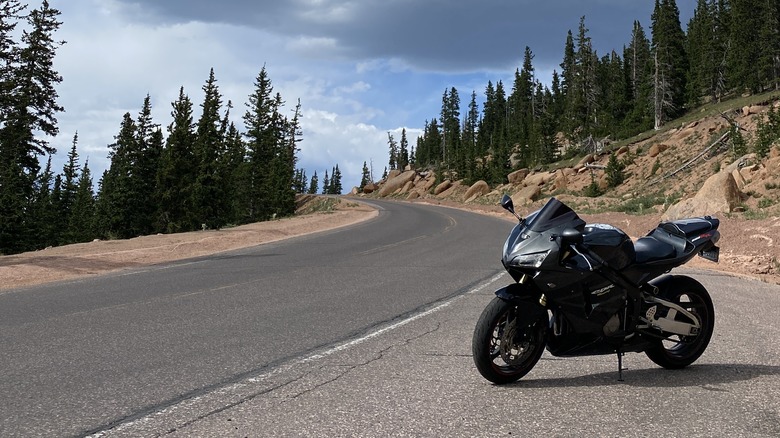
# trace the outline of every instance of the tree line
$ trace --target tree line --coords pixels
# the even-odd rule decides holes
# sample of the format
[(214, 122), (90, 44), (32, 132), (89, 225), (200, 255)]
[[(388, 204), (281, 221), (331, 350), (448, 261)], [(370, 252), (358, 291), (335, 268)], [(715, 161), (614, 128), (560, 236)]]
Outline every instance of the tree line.
[(650, 39), (639, 21), (635, 21), (629, 40), (620, 53), (614, 50), (601, 57), (594, 48), (583, 16), (576, 34), (568, 30), (563, 47), (563, 59), (558, 70), (553, 71), (549, 87), (536, 78), (531, 49), (526, 46), (521, 67), (516, 69), (511, 90), (501, 81), (487, 83), (480, 108), (475, 90), (470, 94), (465, 113), (461, 115), (461, 97), (455, 86), (444, 91), (439, 116), (425, 121), (424, 130), (408, 160), (390, 137), (390, 169), (401, 168), (403, 162), (415, 162), (418, 167), (438, 168), (451, 177), (473, 181), (482, 179), (492, 183), (503, 183), (511, 169), (548, 164), (565, 157), (594, 151), (600, 139), (618, 140), (661, 126), (703, 103), (746, 93), (756, 93), (771, 89), (780, 89), (780, 2), (763, 0), (699, 0), (685, 33), (680, 23), (679, 10), (674, 0), (656, 0), (651, 18)]
[[(65, 42), (55, 40), (54, 35), (62, 23), (58, 21), (59, 12), (44, 0), (39, 8), (30, 11), (16, 0), (0, 0), (0, 167), (0, 253), (6, 254), (101, 238), (125, 238), (154, 233), (168, 233), (221, 227), (265, 220), (294, 214), (296, 178), (302, 176), (296, 168), (298, 145), (302, 137), (300, 125), (301, 105), (299, 100), (289, 116), (283, 114), (285, 103), (279, 93), (275, 93), (265, 66), (257, 75), (243, 115), (244, 129), (240, 130), (231, 120), (232, 102), (223, 102), (213, 68), (202, 88), (204, 95), (197, 120), (192, 100), (181, 87), (177, 100), (171, 104), (172, 122), (164, 129), (153, 120), (151, 98), (147, 95), (138, 115), (124, 114), (109, 152), (110, 166), (100, 177), (96, 194), (88, 162), (80, 163), (77, 151), (78, 133), (74, 135), (71, 149), (61, 174), (56, 174), (51, 165), (51, 155), (56, 152), (46, 139), (58, 135), (56, 114), (64, 110), (57, 102), (56, 85), (63, 80), (52, 66), (56, 51)], [(340, 190), (340, 172), (335, 168), (328, 190)], [(48, 156), (47, 164), (42, 170), (38, 158)], [(24, 26), (19, 42), (15, 39), (19, 25)]]

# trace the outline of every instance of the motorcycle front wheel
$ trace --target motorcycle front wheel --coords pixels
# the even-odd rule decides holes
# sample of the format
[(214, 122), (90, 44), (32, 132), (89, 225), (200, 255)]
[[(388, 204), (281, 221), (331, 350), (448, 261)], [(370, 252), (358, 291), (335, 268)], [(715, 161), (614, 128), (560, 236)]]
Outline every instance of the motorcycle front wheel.
[(668, 369), (678, 369), (686, 367), (698, 359), (703, 353), (709, 344), (714, 328), (714, 305), (705, 287), (692, 278), (683, 276), (675, 276), (674, 280), (666, 285), (664, 289), (660, 291), (660, 297), (679, 305), (686, 310), (690, 312), (697, 318), (701, 328), (697, 336), (688, 336), (672, 335), (663, 340), (658, 340), (654, 346), (646, 350), (646, 355), (656, 364)]
[(473, 359), (478, 370), (483, 377), (496, 384), (505, 384), (517, 381), (528, 373), (539, 360), (545, 348), (548, 322), (546, 312), (536, 312), (534, 317), (526, 317), (533, 312), (520, 312), (517, 306), (496, 297), (489, 303), (480, 316), (475, 329), (472, 342)]

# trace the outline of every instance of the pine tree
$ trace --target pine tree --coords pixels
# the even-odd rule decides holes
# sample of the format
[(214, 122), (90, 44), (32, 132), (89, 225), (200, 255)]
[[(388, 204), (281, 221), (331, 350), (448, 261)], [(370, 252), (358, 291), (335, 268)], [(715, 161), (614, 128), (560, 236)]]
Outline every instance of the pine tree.
[(158, 190), (156, 197), (159, 201), (159, 208), (156, 217), (156, 227), (159, 232), (171, 233), (175, 232), (190, 231), (196, 229), (196, 222), (193, 217), (193, 190), (196, 177), (195, 155), (193, 148), (195, 136), (192, 107), (192, 103), (181, 86), (177, 100), (171, 104), (172, 108), (171, 114), (172, 122), (167, 128), (168, 136), (160, 160), (160, 164), (156, 178)]
[[(224, 152), (220, 162), (221, 172), (224, 176), (223, 184), (225, 188), (227, 204), (226, 204), (228, 223), (241, 224), (249, 222), (249, 218), (246, 209), (249, 204), (249, 164), (246, 159), (247, 151), (242, 135), (234, 123), (230, 122), (225, 132), (225, 140)], [(229, 114), (226, 114), (224, 120), (227, 121)]]
[(679, 11), (674, 0), (656, 0), (652, 18), (652, 44), (654, 68), (654, 99), (655, 129), (658, 129), (669, 120), (677, 117), (683, 112), (686, 94), (686, 75), (688, 68), (688, 63), (685, 51), (685, 35), (680, 27), (679, 16)]
[(730, 35), (730, 49), (728, 53), (728, 77), (730, 86), (740, 93), (747, 91), (756, 93), (761, 91), (761, 83), (760, 70), (756, 64), (760, 61), (762, 50), (759, 31), (762, 27), (762, 7), (765, 2), (752, 0), (730, 0), (730, 21), (729, 25)]
[(654, 115), (654, 106), (652, 96), (653, 87), (651, 49), (650, 42), (647, 38), (643, 28), (638, 21), (634, 21), (630, 44), (624, 52), (625, 73), (628, 77), (627, 85), (630, 93), (627, 104), (628, 112), (623, 122), (625, 132), (632, 134), (652, 128)]
[(460, 136), (461, 132), (460, 123), (460, 101), (458, 92), (455, 87), (451, 87), (449, 90), (445, 90), (442, 100), (442, 105), (440, 114), (442, 127), (442, 162), (448, 169), (458, 175), (462, 176), (463, 170), (463, 159), (460, 144)]
[(129, 207), (136, 198), (132, 184), (133, 160), (136, 137), (136, 126), (129, 112), (125, 113), (114, 143), (109, 146), (110, 167), (105, 171), (100, 181), (96, 210), (96, 224), (99, 235), (105, 238), (122, 238), (135, 237), (131, 228), (132, 220), (132, 212)]
[(397, 142), (394, 139), (391, 133), (388, 131), (389, 160), (389, 169), (393, 170), (398, 168), (399, 155), (398, 146)]
[(294, 215), (295, 209), (295, 193), (292, 188), (295, 167), (297, 161), (296, 154), (298, 150), (297, 144), (301, 139), (302, 134), (300, 129), (301, 105), (299, 100), (296, 106), (292, 119), (286, 119), (278, 111), (283, 105), (282, 96), (277, 92), (274, 106), (277, 110), (272, 118), (272, 123), (278, 136), (278, 147), (272, 165), (272, 189), (273, 193), (272, 214), (277, 217)]
[(86, 242), (92, 240), (96, 235), (94, 228), (95, 202), (91, 172), (88, 166), (88, 162), (85, 162), (80, 174), (77, 184), (77, 189), (69, 218), (68, 228), (68, 232), (66, 241), (73, 243)]
[(491, 166), (488, 172), (488, 182), (493, 183), (504, 182), (508, 173), (511, 168), (511, 157), (512, 151), (507, 136), (506, 123), (507, 103), (502, 81), (499, 81), (496, 86), (494, 100), (490, 108), (493, 113), (492, 127), (488, 124), (488, 129), (492, 132), (490, 149), (492, 154)]
[(278, 114), (277, 102), (273, 94), (273, 87), (264, 66), (255, 80), (255, 88), (249, 99), (244, 117), (244, 122), (246, 129), (245, 135), (248, 151), (250, 195), (250, 204), (247, 208), (253, 221), (270, 219), (274, 209), (272, 196), (273, 178), (273, 161), (278, 154), (279, 146), (279, 140), (283, 134), (279, 131), (274, 119)]
[(78, 133), (76, 133), (73, 138), (71, 150), (68, 154), (68, 160), (63, 169), (63, 179), (59, 204), (60, 210), (59, 215), (63, 225), (66, 229), (66, 232), (62, 233), (64, 239), (58, 243), (62, 244), (73, 243), (68, 237), (73, 234), (69, 226), (74, 203), (79, 189), (78, 187), (79, 171), (77, 147), (78, 141)]
[(400, 141), (399, 146), (398, 161), (397, 165), (399, 170), (404, 170), (409, 163), (409, 152), (408, 141), (405, 128), (402, 128), (401, 138)]
[(343, 189), (341, 180), (342, 176), (337, 163), (333, 171), (331, 181), (331, 194), (335, 194), (339, 195), (342, 194)]
[(689, 65), (687, 83), (687, 101), (692, 106), (698, 105), (702, 96), (713, 96), (715, 92), (718, 59), (715, 55), (716, 51), (715, 21), (713, 15), (714, 11), (709, 0), (698, 0), (694, 15), (688, 23), (686, 52), (689, 60)]
[(62, 24), (56, 20), (60, 13), (44, 0), (40, 8), (30, 12), (25, 18), (29, 27), (21, 32), (21, 46), (14, 39), (17, 34), (15, 29), (26, 7), (15, 1), (0, 1), (0, 253), (12, 253), (40, 247), (41, 243), (35, 227), (38, 218), (31, 216), (40, 166), (38, 156), (55, 153), (55, 149), (48, 144), (46, 136), (56, 136), (58, 132), (56, 114), (64, 110), (57, 102), (58, 95), (55, 86), (63, 80), (52, 65), (56, 51), (64, 42), (54, 40), (54, 35)]
[(307, 182), (308, 184), (308, 178), (307, 180), (305, 169), (295, 169), (295, 175), (294, 182), (293, 186), (295, 193), (300, 194), (305, 193), (308, 187)]
[(775, 0), (761, 0), (757, 6), (755, 13), (759, 18), (759, 29), (758, 38), (759, 54), (755, 64), (759, 78), (758, 79), (762, 89), (765, 87), (770, 87), (776, 90), (780, 89), (780, 3)]
[(224, 199), (222, 175), (219, 171), (219, 162), (222, 151), (224, 140), (220, 134), (222, 98), (217, 85), (213, 68), (209, 72), (209, 77), (202, 89), (205, 95), (202, 105), (202, 113), (197, 123), (195, 143), (194, 147), (195, 157), (195, 164), (197, 171), (193, 189), (193, 208), (196, 222), (208, 228), (219, 228), (226, 223), (225, 214), (215, 202)]
[(371, 183), (369, 170), (366, 161), (364, 161), (362, 171), (362, 175), (360, 184), (359, 189), (361, 190), (366, 186)]
[(315, 171), (311, 178), (307, 194), (317, 194), (319, 189), (318, 184), (318, 176), (316, 171)]
[(468, 107), (468, 111), (463, 126), (463, 131), (461, 135), (461, 144), (463, 151), (464, 161), (464, 177), (469, 181), (474, 181), (478, 179), (476, 176), (477, 172), (476, 167), (477, 160), (482, 161), (485, 157), (479, 157), (477, 149), (479, 116), (479, 109), (476, 98), (476, 92), (472, 91)]
[(153, 122), (152, 113), (151, 97), (147, 94), (136, 122), (136, 127), (134, 147), (131, 151), (132, 172), (131, 174), (132, 198), (127, 205), (133, 218), (130, 224), (132, 235), (147, 235), (153, 232), (160, 201), (156, 196), (156, 180), (162, 152), (164, 139), (159, 126)]
[(615, 153), (611, 153), (608, 163), (605, 170), (607, 177), (607, 183), (609, 187), (616, 187), (621, 184), (622, 184), (625, 178), (624, 172), (625, 164), (620, 161), (617, 157)]
[(49, 155), (44, 170), (38, 176), (35, 186), (36, 190), (30, 206), (32, 212), (29, 225), (34, 232), (36, 237), (36, 242), (30, 242), (26, 250), (58, 245), (60, 221), (59, 223), (58, 199), (60, 190), (60, 183), (54, 175), (52, 170), (51, 155)]
[(326, 169), (323, 184), (322, 194), (329, 194), (330, 192), (331, 185), (327, 170)]

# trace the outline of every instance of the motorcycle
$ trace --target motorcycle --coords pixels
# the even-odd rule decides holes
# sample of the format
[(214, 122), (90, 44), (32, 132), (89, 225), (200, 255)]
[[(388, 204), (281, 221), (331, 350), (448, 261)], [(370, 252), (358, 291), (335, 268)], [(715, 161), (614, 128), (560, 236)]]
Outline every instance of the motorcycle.
[(472, 349), (475, 365), (482, 376), (495, 384), (511, 383), (525, 376), (538, 362), (545, 348), (555, 357), (617, 354), (619, 381), (623, 380), (623, 355), (628, 352), (644, 353), (656, 364), (668, 369), (684, 368), (697, 360), (705, 350), (712, 336), (714, 325), (713, 303), (706, 288), (693, 278), (681, 275), (663, 275), (698, 255), (713, 262), (718, 262), (719, 220), (709, 216), (662, 222), (653, 231), (633, 242), (621, 229), (605, 224), (587, 224), (570, 207), (553, 197), (540, 209), (523, 218), (516, 213), (511, 198), (505, 195), (500, 204), (519, 220), (504, 243), (502, 264), (515, 282), (498, 290), (479, 318), (473, 335)]

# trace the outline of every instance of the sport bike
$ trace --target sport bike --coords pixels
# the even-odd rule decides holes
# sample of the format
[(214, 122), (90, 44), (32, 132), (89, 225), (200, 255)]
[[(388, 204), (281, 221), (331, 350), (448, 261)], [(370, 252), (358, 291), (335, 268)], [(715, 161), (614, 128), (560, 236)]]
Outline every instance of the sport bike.
[(664, 222), (645, 236), (633, 241), (621, 229), (605, 224), (587, 224), (570, 208), (553, 197), (541, 209), (522, 219), (515, 211), (511, 198), (505, 195), (500, 204), (520, 220), (504, 243), (502, 263), (515, 282), (498, 290), (479, 318), (473, 335), (472, 350), (477, 370), (489, 381), (500, 385), (516, 381), (533, 369), (546, 347), (551, 355), (560, 357), (611, 354), (617, 353), (619, 380), (623, 380), (622, 356), (627, 352), (643, 352), (655, 363), (665, 368), (674, 369), (686, 367), (699, 358), (705, 350), (712, 336), (714, 324), (714, 307), (708, 291), (695, 279), (681, 275), (663, 275), (698, 255), (714, 262), (718, 261), (719, 220), (709, 216)]

